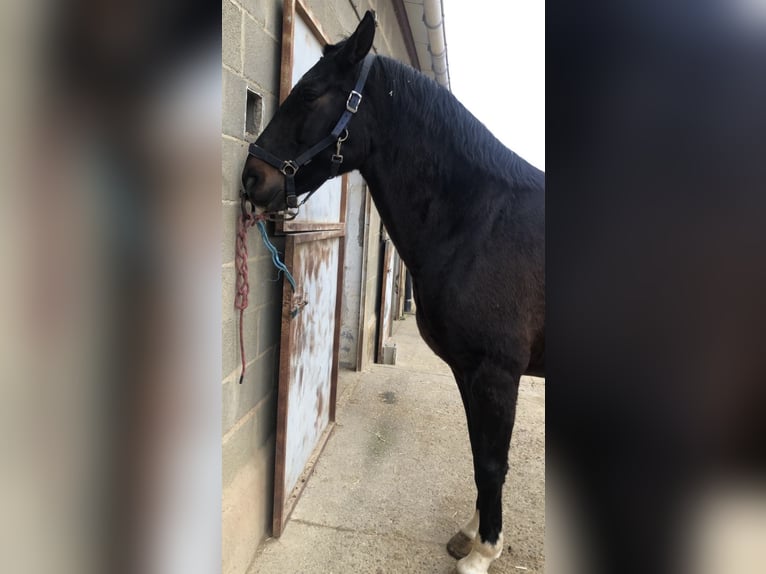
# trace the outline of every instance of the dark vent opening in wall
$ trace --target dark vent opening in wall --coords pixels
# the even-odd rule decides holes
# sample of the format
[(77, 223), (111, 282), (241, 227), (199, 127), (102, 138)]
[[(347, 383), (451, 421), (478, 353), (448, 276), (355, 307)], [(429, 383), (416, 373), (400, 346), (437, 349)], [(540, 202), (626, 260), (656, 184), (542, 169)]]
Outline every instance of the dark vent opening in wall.
[(248, 135), (256, 136), (261, 132), (262, 110), (262, 96), (248, 88), (247, 90), (246, 111), (246, 117), (245, 128)]

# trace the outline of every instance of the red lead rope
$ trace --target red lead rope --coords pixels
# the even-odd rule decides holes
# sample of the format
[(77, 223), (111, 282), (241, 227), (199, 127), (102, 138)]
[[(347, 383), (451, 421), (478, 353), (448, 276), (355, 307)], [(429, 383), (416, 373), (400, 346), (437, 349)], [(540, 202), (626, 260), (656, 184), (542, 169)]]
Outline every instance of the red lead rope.
[[(238, 221), (238, 226), (236, 244), (235, 263), (237, 274), (235, 306), (239, 311), (239, 337), (242, 366), (239, 383), (242, 384), (246, 369), (246, 360), (244, 342), (244, 312), (248, 305), (249, 287), (248, 266), (247, 229), (257, 224), (265, 246), (270, 253), (272, 262), (277, 269), (279, 273), (283, 274), (295, 293), (296, 287), (295, 281), (286, 265), (281, 261), (277, 249), (269, 239), (265, 225), (267, 218), (266, 213), (258, 214), (247, 211), (246, 202), (243, 198), (241, 205), (241, 214)], [(301, 300), (291, 311), (290, 316), (295, 317), (300, 310), (308, 304), (305, 300)]]
[(248, 213), (244, 208), (238, 220), (238, 226), (236, 244), (235, 264), (237, 273), (237, 280), (236, 284), (237, 290), (235, 298), (235, 306), (239, 311), (239, 340), (242, 366), (239, 380), (239, 384), (242, 384), (246, 370), (246, 358), (244, 342), (244, 312), (248, 305), (249, 287), (248, 264), (247, 232), (248, 228), (253, 227), (262, 216)]

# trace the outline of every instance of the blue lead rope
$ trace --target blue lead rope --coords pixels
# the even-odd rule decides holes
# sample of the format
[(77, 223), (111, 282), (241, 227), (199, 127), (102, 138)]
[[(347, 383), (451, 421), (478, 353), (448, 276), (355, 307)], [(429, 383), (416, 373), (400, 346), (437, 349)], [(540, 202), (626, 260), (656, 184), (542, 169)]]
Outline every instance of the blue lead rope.
[(265, 225), (263, 220), (258, 220), (257, 225), (265, 245), (271, 254), (273, 264), (279, 271), (284, 273), (294, 292), (296, 288), (296, 284), (295, 281), (287, 267), (280, 259), (279, 254), (275, 246), (270, 241), (268, 237)]

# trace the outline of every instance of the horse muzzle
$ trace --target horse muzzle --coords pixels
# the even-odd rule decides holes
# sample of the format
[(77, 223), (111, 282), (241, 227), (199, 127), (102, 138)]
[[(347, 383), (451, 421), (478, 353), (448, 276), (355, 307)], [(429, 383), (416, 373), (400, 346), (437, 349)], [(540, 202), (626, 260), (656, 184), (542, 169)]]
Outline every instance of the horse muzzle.
[(280, 211), (286, 208), (285, 201), (285, 181), (282, 173), (266, 163), (256, 158), (250, 157), (242, 176), (242, 181), (245, 195), (254, 205), (267, 211)]

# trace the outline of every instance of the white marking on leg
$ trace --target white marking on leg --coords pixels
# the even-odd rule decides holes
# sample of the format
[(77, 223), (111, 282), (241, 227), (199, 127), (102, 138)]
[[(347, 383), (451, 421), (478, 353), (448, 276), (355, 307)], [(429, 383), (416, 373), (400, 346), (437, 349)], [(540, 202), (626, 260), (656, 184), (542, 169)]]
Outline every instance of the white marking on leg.
[(478, 532), (479, 524), (479, 511), (480, 510), (476, 509), (473, 516), (467, 524), (460, 529), (467, 537), (474, 540)]
[(458, 561), (457, 566), (457, 570), (458, 574), (486, 574), (491, 563), (501, 555), (503, 544), (503, 535), (501, 531), (495, 544), (483, 543), (479, 537), (475, 538), (473, 549), (469, 555)]

